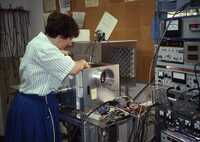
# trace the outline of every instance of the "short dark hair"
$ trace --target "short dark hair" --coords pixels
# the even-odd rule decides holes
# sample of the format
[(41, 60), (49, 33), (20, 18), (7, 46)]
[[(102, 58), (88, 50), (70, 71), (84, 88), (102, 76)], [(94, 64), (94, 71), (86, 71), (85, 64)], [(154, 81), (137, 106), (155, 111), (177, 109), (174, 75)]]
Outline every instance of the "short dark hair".
[(47, 24), (45, 28), (45, 34), (53, 38), (54, 38), (60, 35), (61, 36), (64, 38), (70, 38), (77, 37), (79, 34), (79, 29), (77, 24), (74, 19), (70, 16), (69, 15), (56, 12), (54, 12), (49, 15), (47, 20)]

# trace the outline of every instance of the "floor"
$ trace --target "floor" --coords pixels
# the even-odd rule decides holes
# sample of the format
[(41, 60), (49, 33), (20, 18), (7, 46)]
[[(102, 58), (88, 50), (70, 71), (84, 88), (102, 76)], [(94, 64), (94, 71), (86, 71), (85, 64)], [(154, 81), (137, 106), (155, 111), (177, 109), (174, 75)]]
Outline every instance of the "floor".
[(4, 137), (0, 136), (0, 142), (3, 142), (3, 138)]

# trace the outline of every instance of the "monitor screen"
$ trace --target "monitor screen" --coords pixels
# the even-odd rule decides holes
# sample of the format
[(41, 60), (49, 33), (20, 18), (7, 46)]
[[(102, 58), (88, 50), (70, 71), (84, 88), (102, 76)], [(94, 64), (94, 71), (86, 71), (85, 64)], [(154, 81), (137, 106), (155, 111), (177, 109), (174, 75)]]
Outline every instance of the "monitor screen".
[[(165, 37), (174, 38), (180, 38), (182, 34), (182, 23), (181, 19), (167, 19), (165, 22), (165, 28), (167, 28), (166, 32)], [(170, 24), (168, 28), (167, 27), (170, 22)]]
[[(178, 31), (179, 29), (179, 21), (177, 20), (172, 20), (167, 30), (168, 31)], [(166, 21), (166, 27), (167, 27), (170, 21)]]

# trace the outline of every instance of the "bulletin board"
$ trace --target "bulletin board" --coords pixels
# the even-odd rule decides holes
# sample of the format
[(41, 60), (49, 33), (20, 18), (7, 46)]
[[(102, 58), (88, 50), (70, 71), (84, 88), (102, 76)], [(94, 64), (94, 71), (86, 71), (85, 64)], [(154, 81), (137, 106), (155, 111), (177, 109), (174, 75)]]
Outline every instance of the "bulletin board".
[(151, 35), (151, 30), (152, 18), (154, 13), (155, 5), (155, 0), (134, 0), (131, 2), (125, 2), (125, 0), (99, 0), (99, 7), (85, 7), (85, 0), (71, 0), (71, 11), (82, 11), (86, 12), (86, 17), (84, 25), (85, 28), (89, 28), (91, 31), (91, 39), (93, 39), (94, 32), (105, 10), (118, 19), (118, 23), (113, 32), (109, 40), (137, 40), (136, 54), (136, 79), (138, 80), (147, 81), (148, 79), (149, 69), (150, 63), (152, 59), (153, 53), (153, 45)]

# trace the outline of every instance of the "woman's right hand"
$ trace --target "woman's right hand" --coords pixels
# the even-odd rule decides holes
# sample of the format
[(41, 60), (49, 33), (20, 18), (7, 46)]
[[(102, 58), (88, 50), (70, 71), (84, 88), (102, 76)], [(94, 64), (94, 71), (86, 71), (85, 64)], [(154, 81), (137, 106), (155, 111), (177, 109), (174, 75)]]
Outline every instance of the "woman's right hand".
[(72, 69), (71, 74), (77, 74), (82, 70), (86, 68), (89, 68), (90, 67), (89, 63), (85, 60), (82, 59), (77, 61), (76, 60), (74, 68)]
[(87, 61), (82, 59), (83, 60), (78, 60), (81, 62), (82, 62), (83, 66), (83, 70), (85, 68), (89, 68), (90, 66), (88, 62)]

